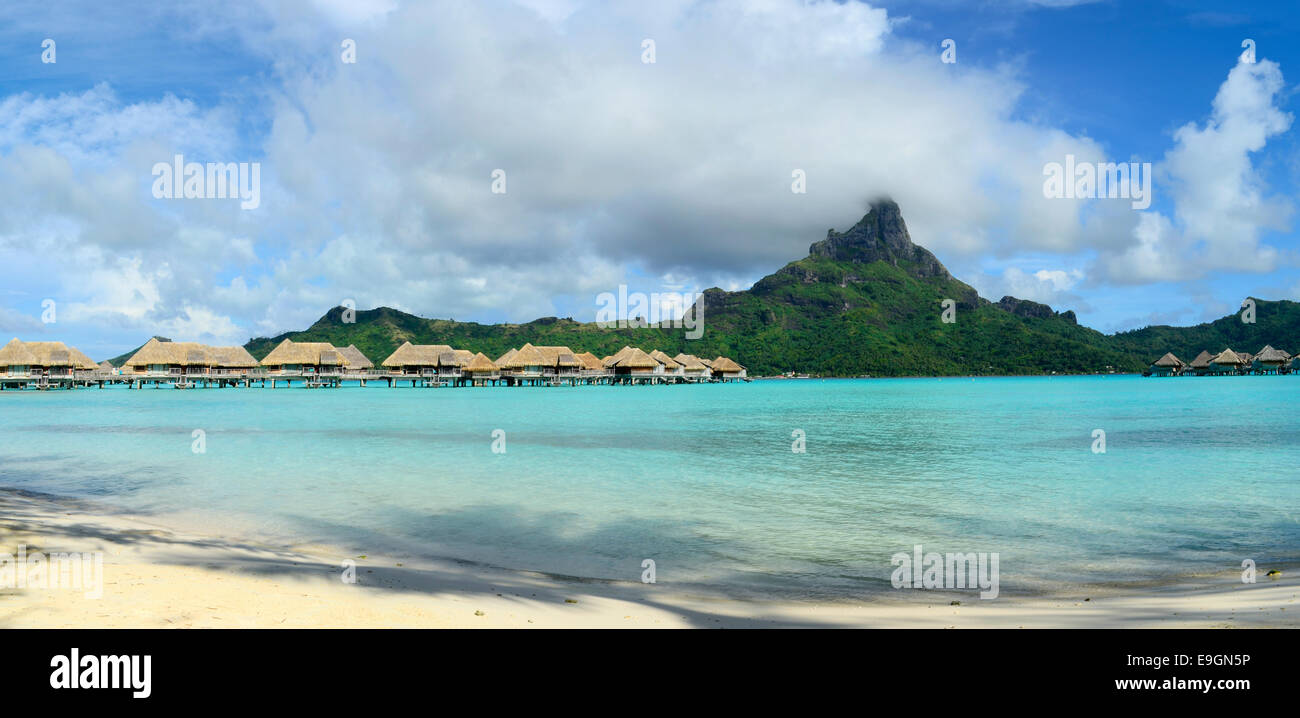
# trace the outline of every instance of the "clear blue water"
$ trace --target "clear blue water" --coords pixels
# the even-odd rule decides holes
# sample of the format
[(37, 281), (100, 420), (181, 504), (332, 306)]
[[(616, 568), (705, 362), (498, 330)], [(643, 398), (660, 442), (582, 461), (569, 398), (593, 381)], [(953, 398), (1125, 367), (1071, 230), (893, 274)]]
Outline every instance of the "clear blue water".
[[(573, 576), (639, 581), (642, 558), (656, 560), (658, 582), (749, 596), (853, 597), (889, 589), (890, 556), (920, 543), (929, 551), (999, 551), (1003, 595), (1088, 583), (1142, 581), (1231, 570), (1250, 557), (1263, 566), (1300, 557), (1300, 376), (1154, 379), (1111, 377), (772, 381), (703, 386), (472, 389), (346, 388), (335, 390), (279, 389), (0, 391), (0, 486), (93, 499), (135, 513), (209, 516), (213, 526), (251, 538), (335, 544), (360, 553), (445, 557)], [(1106, 454), (1093, 453), (1093, 429), (1106, 431)], [(206, 453), (192, 452), (193, 430), (206, 431)], [(806, 432), (806, 453), (792, 453), (793, 430)], [(505, 454), (492, 452), (495, 429), (505, 430)]]

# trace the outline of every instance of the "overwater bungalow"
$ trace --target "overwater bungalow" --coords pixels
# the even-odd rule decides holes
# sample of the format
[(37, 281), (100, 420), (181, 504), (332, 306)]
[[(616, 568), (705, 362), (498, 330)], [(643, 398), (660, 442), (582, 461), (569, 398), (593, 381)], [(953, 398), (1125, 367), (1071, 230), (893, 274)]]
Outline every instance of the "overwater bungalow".
[(295, 342), (286, 338), (261, 361), (261, 365), (266, 368), (268, 374), (275, 376), (295, 375), (338, 376), (347, 365), (347, 360), (336, 347), (326, 342)]
[(1274, 348), (1270, 345), (1266, 345), (1255, 356), (1251, 366), (1251, 371), (1258, 374), (1277, 374), (1285, 371), (1291, 359), (1290, 355), (1283, 351)]
[(516, 386), (526, 384), (540, 384), (544, 378), (547, 361), (544, 355), (530, 343), (527, 343), (508, 358), (504, 357), (497, 363), (508, 383)]
[(473, 386), (483, 386), (489, 383), (496, 384), (500, 379), (500, 369), (490, 358), (481, 352), (474, 355), (461, 369), (464, 383)]
[(577, 377), (582, 369), (582, 363), (576, 358), (576, 353), (566, 346), (536, 346), (537, 351), (541, 353), (545, 361), (543, 373), (546, 378), (559, 379)]
[(70, 347), (61, 342), (24, 342), (15, 337), (0, 350), (0, 388), (7, 386), (23, 387), (33, 382), (43, 388), (47, 386), (72, 386), (74, 380), (97, 381), (98, 366), (92, 359), (74, 347)]
[(450, 378), (459, 378), (462, 372), (462, 368), (473, 356), (471, 353), (468, 359), (453, 349), (454, 350), (442, 352), (438, 355), (437, 374), (439, 377)]
[(1214, 374), (1236, 374), (1241, 372), (1246, 365), (1241, 356), (1229, 348), (1217, 355), (1210, 361), (1209, 368), (1209, 373)]
[(354, 344), (338, 350), (345, 360), (347, 368), (351, 371), (367, 371), (374, 368), (373, 362), (366, 357)]
[(0, 349), (0, 375), (6, 378), (19, 379), (31, 378), (33, 369), (37, 362), (36, 356), (26, 348), (25, 343), (14, 337), (10, 342)]
[(632, 351), (632, 346), (626, 345), (621, 349), (612, 355), (604, 357), (602, 360), (602, 366), (608, 371), (613, 371), (613, 368), (616, 363), (630, 352)]
[(107, 360), (106, 360), (99, 363), (98, 370), (102, 372), (111, 374), (116, 372), (116, 368)]
[(199, 343), (161, 341), (153, 337), (123, 364), (121, 374), (134, 381), (142, 381), (148, 379), (166, 379), (175, 382), (183, 382), (197, 378), (203, 380), (216, 379), (221, 383), (226, 379), (238, 380), (247, 378), (257, 365), (257, 361), (242, 346), (211, 346)]
[(583, 376), (592, 377), (604, 374), (604, 366), (600, 358), (589, 352), (575, 354), (575, 358), (581, 363), (580, 374)]
[(36, 362), (33, 366), (41, 369), (47, 377), (71, 377), (75, 371), (91, 371), (97, 369), (97, 364), (89, 357), (74, 347), (70, 347), (61, 342), (24, 342), (25, 347), (34, 355)]
[(1172, 353), (1167, 353), (1152, 363), (1150, 371), (1153, 376), (1176, 376), (1182, 373), (1186, 365)]
[(1188, 364), (1188, 369), (1198, 376), (1202, 376), (1210, 372), (1210, 364), (1215, 356), (1207, 351), (1203, 350)]
[(217, 346), (208, 348), (209, 373), (218, 377), (248, 378), (258, 366), (257, 360), (242, 346)]
[(657, 349), (650, 352), (649, 356), (654, 359), (662, 365), (662, 374), (667, 377), (671, 377), (675, 379), (684, 378), (684, 366), (662, 351)]
[(605, 364), (608, 369), (612, 370), (615, 380), (625, 383), (657, 382), (663, 373), (663, 365), (640, 349), (632, 347), (626, 347), (610, 358)]
[(694, 381), (707, 380), (710, 376), (710, 369), (697, 357), (693, 355), (680, 353), (672, 358), (683, 367), (682, 375), (689, 381)]
[(733, 381), (746, 378), (747, 372), (746, 368), (727, 357), (719, 356), (710, 363), (713, 378), (725, 381)]
[(400, 346), (387, 358), (380, 364), (383, 368), (393, 372), (409, 376), (420, 376), (433, 377), (439, 375), (439, 361), (441, 356), (446, 353), (452, 353), (453, 349), (448, 345), (415, 345), (407, 341)]

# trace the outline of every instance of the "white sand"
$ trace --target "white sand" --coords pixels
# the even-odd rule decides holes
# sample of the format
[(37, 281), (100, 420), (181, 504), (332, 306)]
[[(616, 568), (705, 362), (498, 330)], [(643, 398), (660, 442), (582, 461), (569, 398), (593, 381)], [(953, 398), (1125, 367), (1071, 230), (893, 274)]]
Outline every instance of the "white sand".
[[(965, 628), (998, 627), (1300, 627), (1300, 572), (1289, 571), (1279, 579), (1265, 578), (1263, 566), (1256, 585), (1242, 584), (1236, 571), (1185, 585), (1116, 591), (1097, 590), (1069, 597), (978, 599), (974, 594), (889, 597), (854, 603), (757, 602), (683, 595), (664, 583), (579, 581), (444, 562), (414, 562), (377, 556), (356, 557), (324, 546), (272, 547), (166, 530), (138, 517), (108, 515), (85, 503), (0, 491), (0, 553), (15, 554), (21, 544), (29, 551), (104, 551), (103, 597), (94, 600), (72, 589), (0, 588), (0, 627), (771, 627), (776, 626)], [(341, 580), (343, 559), (355, 559), (357, 582), (349, 585)]]

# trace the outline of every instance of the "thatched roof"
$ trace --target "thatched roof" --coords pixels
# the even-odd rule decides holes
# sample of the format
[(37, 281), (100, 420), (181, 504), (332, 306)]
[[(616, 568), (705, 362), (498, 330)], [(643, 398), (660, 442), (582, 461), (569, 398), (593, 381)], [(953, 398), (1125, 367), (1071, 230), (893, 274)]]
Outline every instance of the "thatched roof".
[(74, 348), (69, 347), (62, 342), (23, 342), (24, 347), (33, 358), (32, 365), (49, 367), (62, 366), (68, 366), (80, 369), (97, 369), (97, 364), (85, 354)]
[(1212, 364), (1225, 365), (1240, 365), (1245, 363), (1241, 356), (1229, 349), (1226, 349), (1212, 359)]
[(1254, 360), (1254, 355), (1247, 352), (1238, 352), (1237, 354), (1243, 364), (1251, 364)]
[(564, 346), (537, 346), (536, 349), (543, 357), (545, 361), (545, 366), (552, 367), (558, 366), (563, 367), (579, 367), (581, 364), (576, 357), (575, 353), (568, 347)]
[(547, 366), (546, 359), (544, 355), (535, 347), (531, 343), (527, 343), (506, 361), (497, 361), (498, 365), (502, 368), (508, 369), (513, 368), (520, 368), (532, 366)]
[(225, 368), (252, 368), (258, 365), (257, 361), (243, 346), (218, 346), (216, 347), (208, 347), (209, 358), (213, 366)]
[(347, 365), (345, 357), (332, 344), (324, 342), (296, 342), (286, 339), (262, 360), (261, 364), (265, 366), (276, 366), (296, 364), (303, 365)]
[(508, 364), (518, 352), (518, 349), (511, 348), (497, 359), (494, 363), (503, 368), (509, 365)]
[(639, 348), (628, 347), (625, 351), (621, 351), (615, 357), (614, 367), (630, 369), (654, 368), (659, 366), (659, 362)]
[(106, 360), (99, 363), (98, 366), (99, 369), (105, 371), (111, 371), (115, 369), (111, 363), (107, 360)]
[(714, 372), (739, 372), (745, 368), (727, 357), (719, 356), (712, 361), (710, 365)]
[(77, 368), (92, 370), (98, 368), (98, 364), (90, 357), (75, 347), (68, 347)]
[(1160, 367), (1177, 368), (1182, 366), (1185, 364), (1171, 353), (1167, 353), (1153, 363), (1153, 366)]
[(370, 369), (374, 367), (373, 362), (366, 357), (362, 352), (353, 345), (347, 347), (338, 349), (339, 353), (342, 354), (348, 367), (354, 369)]
[(460, 367), (468, 363), (473, 357), (472, 353), (468, 359), (464, 358), (461, 354), (454, 350), (440, 353), (437, 360), (438, 367)]
[(661, 364), (663, 364), (666, 371), (674, 371), (681, 367), (682, 365), (662, 351), (655, 349), (648, 354)]
[(574, 356), (580, 363), (583, 369), (597, 371), (603, 370), (604, 366), (600, 359), (590, 352), (583, 352)]
[(437, 367), (440, 355), (454, 351), (449, 345), (413, 345), (408, 341), (399, 346), (391, 355), (382, 362), (382, 367), (397, 368), (408, 366), (414, 366)]
[(182, 342), (161, 342), (155, 337), (146, 342), (137, 352), (127, 359), (124, 365), (130, 367), (145, 366), (155, 364), (183, 364), (187, 363), (189, 344)]
[(614, 366), (627, 354), (633, 350), (632, 347), (625, 345), (622, 349), (612, 355), (605, 357), (602, 361), (603, 367), (610, 368)]
[(1203, 350), (1189, 365), (1193, 368), (1207, 368), (1213, 359), (1213, 356), (1207, 351)]
[(498, 370), (498, 366), (488, 357), (481, 352), (474, 355), (472, 359), (464, 366), (464, 371), (475, 373), (490, 373)]
[(37, 360), (30, 350), (28, 350), (23, 342), (16, 338), (14, 338), (0, 350), (0, 366), (29, 366), (37, 364)]
[(681, 365), (686, 369), (696, 371), (708, 368), (702, 361), (693, 355), (680, 353), (673, 358), (677, 363)]
[(1269, 363), (1284, 363), (1290, 359), (1290, 355), (1283, 351), (1274, 348), (1270, 345), (1266, 345), (1255, 357), (1258, 361)]
[(252, 354), (248, 354), (248, 350), (241, 346), (215, 346), (207, 348), (215, 355), (214, 366), (230, 369), (250, 369), (257, 366), (257, 360), (253, 358)]
[(251, 368), (257, 366), (257, 361), (241, 346), (212, 346), (191, 342), (167, 342), (152, 338), (123, 364), (127, 367), (138, 367), (152, 365), (168, 365), (237, 368)]

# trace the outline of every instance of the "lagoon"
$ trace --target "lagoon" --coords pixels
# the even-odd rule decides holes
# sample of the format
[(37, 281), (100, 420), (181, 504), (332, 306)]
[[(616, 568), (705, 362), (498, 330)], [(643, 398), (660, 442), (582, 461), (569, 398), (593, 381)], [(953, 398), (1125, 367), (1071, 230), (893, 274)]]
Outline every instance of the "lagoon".
[[(1156, 379), (1126, 376), (793, 381), (678, 386), (439, 389), (409, 388), (146, 390), (109, 389), (0, 393), (0, 486), (95, 500), (109, 507), (234, 538), (343, 546), (353, 552), (448, 558), (575, 577), (639, 581), (647, 558), (655, 560), (657, 583), (685, 590), (748, 597), (856, 599), (891, 591), (891, 556), (923, 544), (927, 551), (999, 553), (1002, 596), (1056, 593), (1087, 585), (1155, 583), (1238, 568), (1248, 558), (1267, 568), (1300, 559), (1300, 421), (1291, 409), (1300, 399), (1300, 378), (1288, 376)], [(1095, 430), (1105, 433), (1105, 453), (1096, 453)]]

